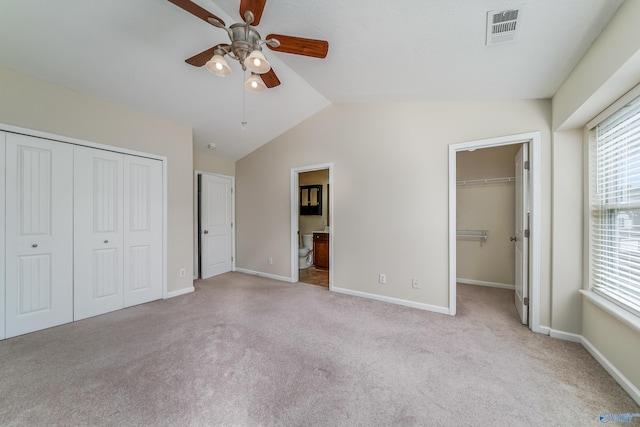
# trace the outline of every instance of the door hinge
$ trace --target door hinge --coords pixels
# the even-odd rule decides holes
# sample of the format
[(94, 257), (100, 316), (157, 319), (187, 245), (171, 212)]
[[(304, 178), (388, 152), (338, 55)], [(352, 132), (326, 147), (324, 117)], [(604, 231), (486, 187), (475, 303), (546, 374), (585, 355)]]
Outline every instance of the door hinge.
[(231, 262), (233, 262), (233, 258), (234, 259), (232, 255), (231, 260)]
[(232, 195), (234, 190), (233, 189), (233, 188), (230, 189), (231, 193)]
[(523, 303), (525, 306), (529, 306), (529, 298), (527, 297), (525, 297)]
[(233, 223), (232, 221), (230, 227), (233, 228)]
[(524, 232), (524, 236), (525, 238), (529, 238), (529, 234), (530, 234), (528, 229), (525, 229)]
[(526, 170), (530, 170), (530, 163), (529, 161), (525, 161), (524, 164), (524, 169)]

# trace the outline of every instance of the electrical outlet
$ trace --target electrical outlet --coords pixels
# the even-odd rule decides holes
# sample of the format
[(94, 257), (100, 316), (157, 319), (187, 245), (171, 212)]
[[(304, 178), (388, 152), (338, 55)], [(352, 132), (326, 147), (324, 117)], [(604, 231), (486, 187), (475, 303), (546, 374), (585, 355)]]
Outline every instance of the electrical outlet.
[(268, 263), (269, 265), (273, 265), (273, 258), (269, 257), (268, 259)]
[(181, 268), (179, 271), (179, 276), (182, 277), (186, 277), (186, 270), (185, 268)]
[(416, 289), (419, 289), (420, 287), (420, 279), (415, 277), (413, 278), (412, 279), (412, 287)]
[(384, 274), (380, 273), (379, 276), (379, 283), (381, 284), (385, 284), (386, 282), (386, 274)]

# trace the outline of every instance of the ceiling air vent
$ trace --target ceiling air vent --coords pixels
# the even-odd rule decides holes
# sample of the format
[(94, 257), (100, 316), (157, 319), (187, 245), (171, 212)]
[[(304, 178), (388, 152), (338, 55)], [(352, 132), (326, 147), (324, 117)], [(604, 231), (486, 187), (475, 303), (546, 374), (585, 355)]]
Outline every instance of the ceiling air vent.
[(514, 9), (513, 10), (495, 11), (491, 11), (487, 13), (487, 25), (486, 44), (487, 46), (515, 41), (521, 26), (522, 10)]

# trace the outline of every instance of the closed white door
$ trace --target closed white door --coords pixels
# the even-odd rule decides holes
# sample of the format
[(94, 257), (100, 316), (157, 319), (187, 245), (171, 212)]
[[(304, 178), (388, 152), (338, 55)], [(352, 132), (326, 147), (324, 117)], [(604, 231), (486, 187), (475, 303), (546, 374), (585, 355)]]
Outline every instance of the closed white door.
[(516, 223), (515, 236), (511, 239), (515, 240), (515, 304), (518, 312), (523, 324), (528, 324), (528, 224), (528, 171), (527, 167), (528, 159), (528, 144), (523, 144), (517, 154), (515, 159), (516, 177), (516, 204), (515, 208), (516, 214), (515, 225)]
[(162, 163), (157, 160), (125, 155), (124, 160), (124, 301), (125, 307), (143, 303), (162, 298), (162, 281), (163, 277), (162, 254)]
[(73, 321), (73, 149), (71, 145), (44, 139), (15, 134), (6, 134), (6, 294), (6, 338)]
[(123, 276), (124, 237), (123, 204), (123, 171), (124, 155), (102, 150), (76, 146), (74, 150), (74, 240), (75, 244), (74, 261), (74, 321), (116, 310), (124, 307)]
[(203, 279), (231, 271), (232, 265), (232, 183), (231, 179), (218, 176), (201, 174), (200, 203), (200, 216), (201, 274)]

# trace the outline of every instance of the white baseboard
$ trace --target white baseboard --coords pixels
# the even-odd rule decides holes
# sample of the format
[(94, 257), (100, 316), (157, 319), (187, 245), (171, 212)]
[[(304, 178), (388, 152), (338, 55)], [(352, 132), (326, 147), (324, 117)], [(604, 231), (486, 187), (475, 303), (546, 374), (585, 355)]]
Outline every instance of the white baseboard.
[(164, 298), (165, 299), (171, 298), (190, 293), (195, 291), (195, 290), (194, 286), (193, 286), (185, 288), (174, 291), (168, 292)]
[[(329, 289), (334, 292), (360, 297), (366, 298), (389, 303), (430, 311), (442, 314), (449, 314), (449, 308), (437, 306), (384, 296), (342, 288), (339, 288), (334, 286)], [(236, 268), (235, 271), (242, 273), (264, 277), (287, 282), (292, 282), (291, 278), (241, 268)]]
[(581, 339), (581, 344), (616, 381), (632, 398), (637, 403), (640, 405), (640, 390), (605, 357), (588, 339), (582, 336)]
[(582, 343), (582, 339), (583, 339), (582, 335), (551, 329), (549, 331), (549, 335), (550, 337), (577, 343)]
[(429, 311), (444, 314), (450, 314), (448, 307), (437, 306), (406, 300), (369, 293), (347, 289), (344, 288), (332, 287), (331, 291), (344, 294), (380, 301)]
[(234, 271), (246, 274), (254, 275), (262, 277), (270, 278), (276, 280), (283, 281), (291, 283), (292, 282), (291, 278), (283, 276), (276, 275), (268, 273), (260, 272), (242, 268), (236, 268)]
[(547, 328), (549, 332), (550, 337), (564, 340), (579, 343), (588, 351), (605, 370), (630, 396), (635, 401), (640, 405), (640, 390), (603, 355), (589, 340), (581, 335)]
[(550, 335), (551, 328), (549, 327), (540, 325), (537, 329), (538, 330), (533, 330), (534, 332), (546, 335)]
[(515, 285), (511, 284), (505, 284), (493, 282), (483, 281), (476, 280), (472, 279), (456, 278), (457, 283), (460, 283), (474, 285), (489, 287), (499, 288), (504, 289), (515, 290)]

